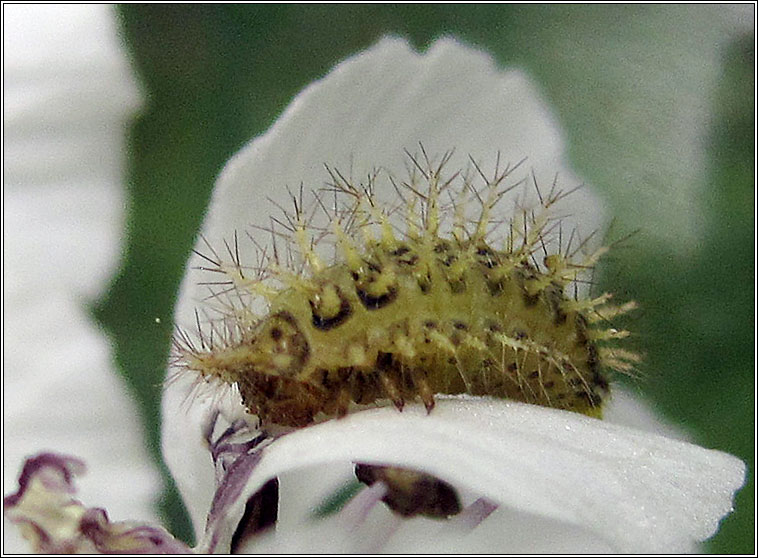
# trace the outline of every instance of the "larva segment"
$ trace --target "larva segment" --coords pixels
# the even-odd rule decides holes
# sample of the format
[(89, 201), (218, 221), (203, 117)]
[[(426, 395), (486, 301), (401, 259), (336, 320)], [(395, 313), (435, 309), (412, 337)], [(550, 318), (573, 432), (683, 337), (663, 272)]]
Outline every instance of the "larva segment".
[[(254, 274), (244, 274), (235, 248), (227, 246), (232, 262), (227, 264), (216, 252), (203, 256), (205, 270), (226, 277), (230, 290), (241, 292), (240, 301), (264, 295), (269, 311), (258, 319), (248, 312), (224, 314), (225, 334), (212, 347), (179, 341), (177, 361), (206, 378), (237, 385), (245, 406), (265, 423), (301, 427), (319, 419), (345, 415), (353, 404), (365, 405), (388, 401), (401, 410), (406, 402), (421, 400), (431, 411), (436, 393), (487, 395), (599, 416), (609, 387), (605, 369), (630, 373), (640, 357), (614, 345), (630, 335), (609, 322), (634, 308), (634, 303), (612, 306), (608, 294), (594, 298), (570, 297), (570, 288), (604, 255), (605, 247), (578, 257), (587, 239), (571, 252), (575, 231), (563, 247), (561, 223), (551, 216), (554, 207), (565, 195), (554, 187), (533, 207), (518, 207), (506, 218), (498, 203), (513, 186), (505, 182), (517, 165), (488, 177), (472, 159), (473, 171), (444, 172), (450, 153), (435, 164), (424, 153), (421, 159), (409, 155), (410, 177), (402, 183), (390, 178), (402, 201), (396, 206), (385, 206), (373, 195), (375, 173), (365, 187), (357, 186), (329, 167), (335, 201), (331, 211), (317, 198), (330, 222), (319, 228), (309, 225), (302, 213), (302, 200), (295, 202), (295, 213), (282, 221), (290, 232), (283, 250), (275, 245)], [(319, 243), (330, 236), (336, 247), (332, 261), (319, 252)]]

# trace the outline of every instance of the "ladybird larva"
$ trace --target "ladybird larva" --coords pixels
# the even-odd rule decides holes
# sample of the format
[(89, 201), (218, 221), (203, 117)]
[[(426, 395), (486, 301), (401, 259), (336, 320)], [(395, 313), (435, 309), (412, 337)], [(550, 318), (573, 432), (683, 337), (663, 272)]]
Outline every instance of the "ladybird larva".
[[(573, 232), (566, 243), (559, 218), (550, 217), (552, 209), (568, 193), (553, 188), (544, 196), (533, 182), (541, 202), (535, 207), (518, 207), (511, 216), (494, 214), (502, 195), (515, 187), (505, 183), (517, 166), (497, 169), (489, 179), (473, 160), (469, 171), (445, 172), (451, 153), (446, 153), (436, 164), (422, 149), (423, 158), (409, 154), (409, 179), (399, 184), (390, 177), (401, 201), (393, 206), (381, 203), (373, 190), (378, 173), (359, 186), (327, 166), (331, 179), (326, 193), (318, 194), (314, 211), (322, 211), (330, 221), (329, 227), (313, 225), (303, 209), (302, 192), (295, 199), (295, 214), (284, 213), (285, 248), (261, 249), (261, 261), (253, 268), (239, 262), (238, 239), (225, 242), (228, 259), (212, 248), (201, 256), (203, 269), (222, 276), (223, 291), (214, 293), (215, 302), (222, 301), (221, 324), (211, 321), (195, 343), (182, 331), (175, 340), (177, 363), (207, 379), (237, 386), (245, 406), (266, 425), (301, 427), (321, 418), (344, 416), (353, 404), (364, 405), (389, 400), (400, 410), (406, 402), (420, 399), (431, 412), (437, 394), (471, 394), (505, 398), (599, 417), (609, 386), (605, 370), (629, 371), (639, 356), (614, 345), (629, 334), (606, 324), (635, 305), (610, 306), (608, 293), (593, 299), (566, 292), (600, 259), (606, 247), (577, 258), (584, 245)], [(263, 316), (253, 313), (251, 300), (262, 296), (269, 307)], [(330, 236), (335, 254), (329, 263), (318, 249)], [(324, 199), (333, 195), (334, 207), (328, 210)], [(284, 235), (271, 229), (274, 239)]]

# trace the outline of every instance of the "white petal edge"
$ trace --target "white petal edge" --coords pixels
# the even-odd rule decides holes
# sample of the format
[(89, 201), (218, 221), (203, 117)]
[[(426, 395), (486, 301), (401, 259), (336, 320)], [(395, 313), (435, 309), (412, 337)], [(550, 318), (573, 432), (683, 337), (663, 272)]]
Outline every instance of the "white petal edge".
[[(139, 105), (138, 87), (120, 43), (111, 7), (105, 6), (4, 5), (5, 75), (4, 186), (5, 250), (4, 474), (4, 494), (14, 490), (24, 457), (47, 449), (75, 454), (87, 462), (94, 473), (82, 482), (82, 497), (96, 506), (107, 507), (115, 518), (156, 519), (153, 503), (160, 483), (157, 472), (150, 464), (134, 402), (130, 400), (112, 362), (108, 340), (93, 323), (85, 306), (102, 293), (118, 262), (125, 205), (122, 181), (126, 123)], [(25, 549), (6, 545), (5, 551)]]
[[(401, 412), (387, 408), (366, 411), (290, 433), (263, 450), (263, 457), (250, 477), (245, 493), (252, 496), (270, 477), (325, 463), (354, 462), (397, 465), (423, 470), (513, 510), (563, 522), (590, 530), (616, 552), (687, 552), (694, 544), (715, 534), (721, 518), (731, 511), (734, 492), (744, 483), (745, 466), (739, 459), (724, 453), (562, 411), (518, 403), (466, 397), (442, 398), (429, 416), (421, 405), (414, 405)], [(240, 498), (238, 509), (227, 514), (229, 524), (234, 527), (244, 511), (245, 498)]]
[[(398, 175), (404, 174), (404, 147), (414, 152), (421, 141), (429, 153), (439, 155), (451, 148), (457, 150), (448, 167), (455, 169), (467, 166), (469, 154), (485, 169), (494, 169), (499, 150), (501, 162), (514, 164), (527, 156), (523, 177), (533, 169), (539, 181), (549, 185), (557, 174), (561, 185), (570, 190), (581, 183), (564, 161), (563, 143), (556, 121), (527, 77), (520, 70), (500, 71), (489, 56), (447, 37), (437, 41), (423, 54), (416, 53), (404, 39), (385, 38), (371, 48), (338, 64), (327, 76), (304, 89), (267, 133), (253, 140), (228, 162), (215, 188), (202, 235), (217, 247), (236, 232), (248, 231), (251, 225), (267, 225), (275, 206), (263, 200), (270, 198), (289, 208), (288, 187), (295, 189), (302, 183), (313, 189), (321, 187), (328, 178), (322, 166), (327, 162), (358, 180), (379, 165)], [(186, 411), (189, 382), (175, 382), (165, 391), (163, 409), (163, 448), (166, 461), (187, 504), (197, 532), (201, 531), (212, 495), (212, 468), (208, 459), (197, 461), (188, 458), (188, 451), (200, 458), (200, 452), (188, 447), (201, 440), (201, 426), (187, 415), (208, 416), (201, 410)], [(569, 215), (567, 229), (575, 222), (585, 234), (602, 227), (605, 217), (602, 205), (586, 187), (569, 196), (562, 210)], [(189, 268), (182, 284), (176, 312), (176, 324), (191, 331), (195, 322), (195, 309), (208, 294), (197, 271)], [(239, 243), (242, 263), (255, 261), (254, 246), (249, 242)], [(239, 404), (228, 412), (240, 414)]]

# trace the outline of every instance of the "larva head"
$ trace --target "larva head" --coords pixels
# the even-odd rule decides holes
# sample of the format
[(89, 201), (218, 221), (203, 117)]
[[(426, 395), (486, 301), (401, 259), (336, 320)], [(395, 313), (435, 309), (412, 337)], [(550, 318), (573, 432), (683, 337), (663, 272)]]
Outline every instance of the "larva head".
[(260, 322), (250, 334), (231, 344), (206, 351), (194, 351), (183, 356), (183, 360), (186, 367), (197, 372), (205, 379), (218, 380), (230, 385), (237, 384), (245, 406), (251, 411), (271, 422), (295, 426), (308, 424), (323, 405), (323, 396), (316, 387), (295, 378), (309, 359), (310, 347), (294, 317), (285, 310), (270, 315)]
[(294, 318), (285, 312), (281, 312), (266, 318), (258, 324), (253, 334), (225, 347), (217, 347), (210, 351), (196, 352), (185, 356), (186, 365), (207, 378), (218, 378), (227, 383), (232, 384), (252, 375), (260, 375), (293, 378), (301, 368), (308, 357), (309, 347)]

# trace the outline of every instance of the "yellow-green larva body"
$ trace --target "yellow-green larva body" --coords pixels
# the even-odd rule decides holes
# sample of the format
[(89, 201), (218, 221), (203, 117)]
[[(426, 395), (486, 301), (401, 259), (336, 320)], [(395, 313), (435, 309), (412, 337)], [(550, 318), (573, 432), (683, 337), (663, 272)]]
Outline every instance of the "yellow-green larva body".
[[(394, 274), (393, 293), (367, 301), (359, 295), (350, 272), (345, 265), (332, 266), (311, 279), (338, 294), (338, 306), (323, 319), (314, 310), (310, 298), (291, 288), (272, 302), (270, 315), (262, 324), (254, 342), (234, 348), (232, 360), (223, 367), (239, 369), (238, 383), (243, 398), (252, 408), (265, 409), (275, 422), (291, 425), (308, 424), (316, 413), (339, 414), (347, 401), (368, 403), (387, 397), (399, 403), (421, 397), (430, 405), (433, 393), (489, 395), (596, 414), (608, 384), (597, 371), (596, 349), (587, 339), (586, 321), (578, 312), (560, 310), (563, 294), (557, 287), (529, 297), (522, 286), (528, 270), (514, 268), (499, 288), (490, 288), (483, 270), (473, 266), (459, 275), (457, 289), (446, 279), (444, 265), (435, 258), (423, 273), (429, 272), (425, 291), (415, 278), (423, 264), (408, 267), (377, 249), (373, 256), (383, 274)], [(260, 388), (259, 373), (250, 363), (256, 362), (271, 375), (306, 387), (302, 393), (284, 383), (272, 394)]]
[[(524, 210), (508, 221), (501, 239), (488, 233), (502, 175), (488, 182), (477, 221), (465, 221), (459, 205), (450, 205), (448, 213), (455, 212), (450, 233), (440, 233), (446, 210), (439, 205), (439, 193), (451, 183), (440, 178), (441, 167), (421, 173), (428, 189), (421, 195), (415, 186), (409, 188), (421, 198), (417, 206), (408, 204), (403, 234), (390, 225), (388, 214), (369, 194), (335, 178), (335, 187), (355, 200), (350, 211), (335, 212), (332, 232), (339, 255), (330, 263), (324, 263), (308, 241), (309, 229), (297, 214), (291, 240), (306, 265), (301, 268), (274, 266), (255, 281), (245, 278), (239, 261), (230, 265), (205, 257), (231, 278), (232, 287), (267, 297), (268, 313), (261, 318), (238, 312), (231, 337), (210, 350), (184, 350), (180, 356), (184, 365), (206, 377), (237, 385), (245, 406), (265, 424), (304, 426), (321, 417), (343, 416), (352, 404), (369, 404), (389, 399), (400, 409), (406, 401), (421, 400), (431, 411), (435, 394), (488, 395), (599, 416), (609, 385), (603, 369), (629, 370), (637, 355), (611, 346), (628, 333), (601, 325), (634, 305), (609, 306), (607, 294), (593, 300), (570, 296), (566, 287), (599, 259), (603, 248), (575, 263), (559, 249), (550, 254), (544, 246), (554, 223), (544, 214), (561, 195), (551, 193), (537, 210)], [(360, 223), (348, 232), (345, 215)], [(267, 286), (271, 278), (278, 280), (279, 288)]]

